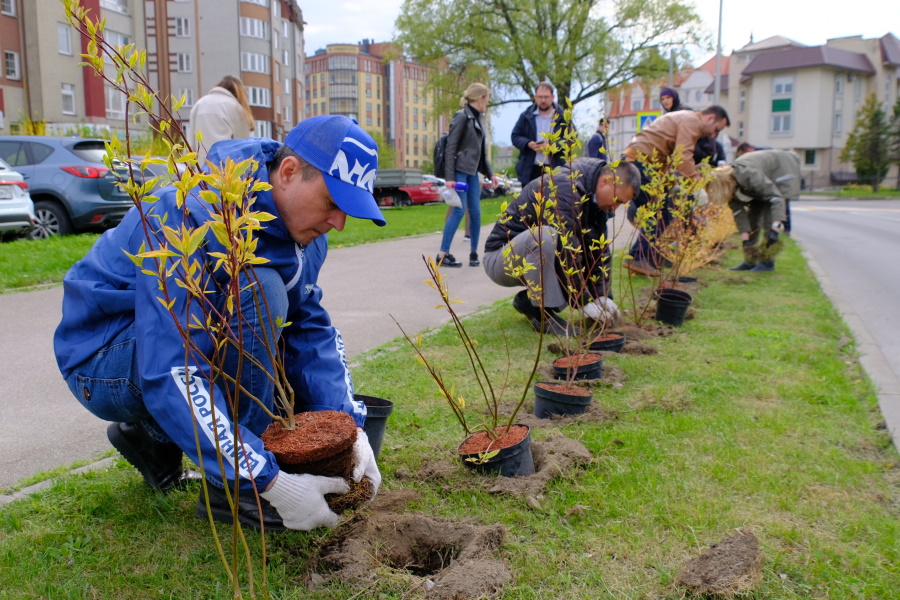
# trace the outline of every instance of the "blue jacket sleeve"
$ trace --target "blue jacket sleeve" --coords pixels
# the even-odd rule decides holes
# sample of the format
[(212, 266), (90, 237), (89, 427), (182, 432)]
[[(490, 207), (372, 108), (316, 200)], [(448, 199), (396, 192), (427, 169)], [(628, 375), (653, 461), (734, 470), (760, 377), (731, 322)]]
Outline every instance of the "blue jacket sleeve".
[(299, 288), (289, 292), (301, 294), (298, 309), (288, 316), (289, 325), (282, 333), (285, 345), (284, 362), (287, 378), (295, 393), (295, 406), (297, 411), (339, 410), (350, 414), (361, 428), (364, 424), (367, 411), (363, 402), (355, 400), (353, 384), (340, 332), (332, 326), (329, 315), (321, 303), (322, 291), (316, 283), (319, 270), (327, 252), (327, 236), (322, 236), (306, 248), (303, 257), (303, 266)]
[[(275, 459), (255, 433), (235, 423), (222, 387), (211, 382), (209, 365), (203, 356), (212, 356), (214, 343), (205, 329), (187, 327), (193, 318), (204, 320), (199, 304), (170, 276), (167, 287), (174, 314), (179, 316), (178, 323), (159, 299), (162, 295), (157, 277), (143, 273), (137, 266), (135, 316), (137, 353), (142, 382), (141, 388), (146, 408), (162, 428), (191, 459), (203, 468), (207, 477), (221, 485), (236, 478), (234, 464), (237, 456), (242, 490), (252, 490), (251, 479), (259, 489), (264, 489), (280, 471)], [(139, 247), (144, 237), (138, 228), (132, 237), (132, 247)], [(194, 351), (188, 351), (179, 328), (190, 338)], [(152, 260), (144, 260), (144, 267), (152, 270)]]

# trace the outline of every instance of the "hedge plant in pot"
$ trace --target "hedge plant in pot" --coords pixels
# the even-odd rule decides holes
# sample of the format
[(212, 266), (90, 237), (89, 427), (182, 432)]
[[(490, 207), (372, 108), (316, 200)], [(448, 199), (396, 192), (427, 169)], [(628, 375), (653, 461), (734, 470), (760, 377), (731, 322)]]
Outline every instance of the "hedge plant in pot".
[(468, 365), (470, 389), (474, 388), (483, 401), (483, 421), (477, 422), (470, 415), (473, 404), (453, 386), (446, 382), (440, 369), (424, 350), (421, 333), (414, 340), (394, 318), (404, 337), (414, 350), (418, 359), (435, 382), (441, 397), (451, 410), (465, 437), (456, 449), (464, 467), (478, 472), (512, 476), (529, 476), (535, 471), (531, 448), (531, 434), (528, 426), (516, 423), (516, 418), (523, 404), (539, 363), (541, 351), (540, 341), (523, 390), (514, 403), (508, 415), (503, 415), (503, 392), (494, 383), (479, 354), (477, 344), (454, 309), (453, 304), (460, 301), (451, 297), (446, 279), (432, 257), (422, 257), (429, 275), (428, 284), (440, 295), (441, 303), (437, 307), (447, 311)]
[[(514, 202), (504, 206), (499, 226), (510, 239), (504, 250), (506, 282), (521, 281), (531, 305), (544, 307), (539, 321), (518, 298), (519, 310), (528, 316), (533, 326), (549, 333), (558, 341), (550, 347), (563, 355), (553, 363), (554, 378), (563, 382), (537, 382), (535, 413), (542, 417), (561, 412), (572, 413), (583, 412), (592, 398), (590, 392), (573, 384), (576, 380), (602, 377), (602, 356), (591, 350), (591, 344), (618, 311), (611, 299), (609, 281), (609, 241), (606, 235), (608, 212), (617, 202), (617, 190), (631, 188), (620, 188), (619, 163), (609, 165), (588, 159), (573, 160), (572, 155), (579, 143), (573, 130), (564, 127), (548, 136), (548, 152), (560, 152), (567, 158), (566, 166), (543, 174), (541, 178), (530, 183)], [(570, 406), (546, 407), (547, 392), (552, 390), (554, 397), (569, 391), (576, 396)]]
[[(677, 170), (682, 158), (681, 146), (677, 146), (672, 154), (662, 160), (654, 152), (653, 156), (640, 155), (639, 159), (645, 166), (645, 172), (650, 182), (643, 187), (650, 201), (637, 209), (634, 221), (636, 235), (643, 235), (655, 253), (670, 265), (668, 272), (661, 269), (654, 275), (648, 275), (652, 281), (651, 294), (641, 298), (636, 291), (634, 278), (625, 276), (626, 291), (634, 308), (632, 316), (635, 325), (640, 327), (651, 313), (650, 306), (665, 290), (678, 288), (678, 284), (693, 280), (688, 274), (714, 259), (721, 250), (724, 219), (718, 207), (704, 208), (697, 200), (706, 194), (702, 190), (713, 176), (706, 161), (697, 166), (701, 176), (696, 179), (681, 176)], [(670, 216), (667, 224), (664, 218), (664, 212)]]
[[(134, 248), (122, 248), (142, 278), (157, 290), (154, 317), (176, 330), (184, 356), (183, 368), (173, 368), (172, 377), (182, 386), (197, 443), (196, 462), (204, 472), (216, 462), (215, 474), (241, 473), (251, 462), (236, 421), (246, 405), (258, 406), (268, 418), (286, 430), (297, 430), (307, 419), (307, 414), (295, 416), (295, 400), (281, 351), (251, 352), (246, 344), (261, 341), (248, 334), (250, 319), (258, 319), (263, 338), (291, 325), (268, 317), (268, 300), (260, 291), (256, 268), (267, 261), (256, 254), (260, 231), (275, 217), (255, 206), (255, 196), (272, 186), (251, 176), (258, 166), (253, 160), (228, 160), (204, 173), (178, 123), (177, 112), (185, 99), (163, 98), (153, 91), (144, 73), (146, 53), (131, 46), (111, 46), (104, 38), (104, 22), (93, 19), (76, 0), (63, 0), (68, 21), (87, 41), (84, 65), (127, 99), (123, 141), (114, 135), (107, 147), (106, 166), (126, 164), (131, 177), (120, 184), (133, 200), (140, 223)], [(210, 521), (218, 554), (228, 573), (234, 597), (242, 597), (245, 584), (254, 598), (257, 588), (254, 562), (242, 527), (232, 528), (230, 553), (224, 546), (210, 509), (207, 478), (200, 502)], [(131, 119), (135, 113), (145, 114), (157, 141), (167, 149), (165, 157), (133, 158)], [(240, 524), (238, 495), (242, 502), (253, 501), (262, 516), (264, 502), (251, 477), (252, 499), (234, 475), (234, 487), (226, 485), (224, 492), (231, 510), (231, 521)], [(255, 369), (271, 383), (273, 398), (254, 398), (240, 383), (243, 370)], [(151, 191), (161, 183), (174, 186), (166, 192), (174, 208), (165, 212)], [(356, 491), (332, 499), (337, 510), (353, 496), (368, 497), (364, 478)], [(150, 164), (167, 164), (167, 175), (145, 180), (135, 174), (147, 172)], [(351, 442), (357, 431), (353, 419), (344, 413), (335, 413), (350, 419), (352, 426), (339, 428)], [(250, 294), (252, 310), (243, 309), (241, 298)], [(264, 568), (261, 593), (268, 598)], [(227, 359), (238, 364), (236, 370), (224, 367)], [(193, 218), (197, 214), (212, 216), (207, 220)], [(267, 563), (263, 537), (262, 563)], [(198, 416), (201, 399), (205, 417)], [(201, 450), (201, 435), (209, 441)], [(265, 529), (265, 521), (260, 517), (259, 528)], [(274, 343), (262, 343), (267, 348), (276, 348)], [(227, 410), (229, 419), (218, 419)]]

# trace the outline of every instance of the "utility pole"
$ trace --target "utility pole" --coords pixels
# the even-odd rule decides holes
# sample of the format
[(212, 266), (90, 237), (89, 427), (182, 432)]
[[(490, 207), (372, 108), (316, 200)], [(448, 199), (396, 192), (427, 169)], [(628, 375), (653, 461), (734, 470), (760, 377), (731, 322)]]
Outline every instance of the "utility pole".
[(718, 35), (715, 66), (714, 97), (714, 104), (718, 106), (720, 102), (721, 80), (721, 64), (722, 44), (722, 27), (723, 5), (723, 0), (719, 0), (719, 12)]

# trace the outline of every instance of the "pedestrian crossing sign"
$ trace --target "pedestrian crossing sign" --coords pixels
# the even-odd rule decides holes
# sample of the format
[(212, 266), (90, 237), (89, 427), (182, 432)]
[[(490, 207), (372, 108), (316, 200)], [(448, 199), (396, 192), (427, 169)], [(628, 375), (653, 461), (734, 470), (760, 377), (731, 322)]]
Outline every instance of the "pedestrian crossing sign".
[(652, 111), (650, 112), (643, 112), (637, 113), (637, 125), (636, 131), (638, 132), (658, 118), (660, 115), (658, 111)]

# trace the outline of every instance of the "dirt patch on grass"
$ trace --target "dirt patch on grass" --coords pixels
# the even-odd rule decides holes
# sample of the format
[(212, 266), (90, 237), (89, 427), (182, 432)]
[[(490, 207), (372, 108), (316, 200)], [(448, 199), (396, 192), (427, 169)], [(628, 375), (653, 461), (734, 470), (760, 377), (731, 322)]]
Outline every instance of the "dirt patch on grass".
[(676, 578), (676, 585), (684, 587), (695, 594), (723, 596), (728, 598), (751, 591), (761, 578), (762, 555), (759, 548), (759, 542), (752, 530), (739, 533), (713, 545), (699, 556), (688, 561)]
[(638, 341), (627, 341), (619, 353), (626, 354), (651, 355), (659, 354), (659, 350), (655, 347)]
[(486, 598), (498, 594), (513, 576), (505, 561), (497, 555), (506, 530), (501, 525), (481, 526), (470, 519), (452, 520), (411, 513), (397, 514), (398, 507), (411, 500), (408, 491), (399, 497), (387, 490), (373, 503), (368, 514), (359, 514), (336, 531), (333, 537), (310, 563), (312, 569), (307, 578), (307, 584), (311, 587), (338, 580), (366, 589), (377, 586), (381, 575), (402, 579), (409, 592), (428, 599), (447, 600)]
[(532, 443), (532, 451), (536, 473), (527, 477), (503, 477), (495, 478), (488, 489), (489, 493), (529, 497), (529, 506), (534, 507), (535, 497), (544, 492), (549, 482), (558, 477), (588, 465), (593, 461), (593, 457), (588, 449), (580, 442), (564, 436), (555, 436), (544, 441)]

